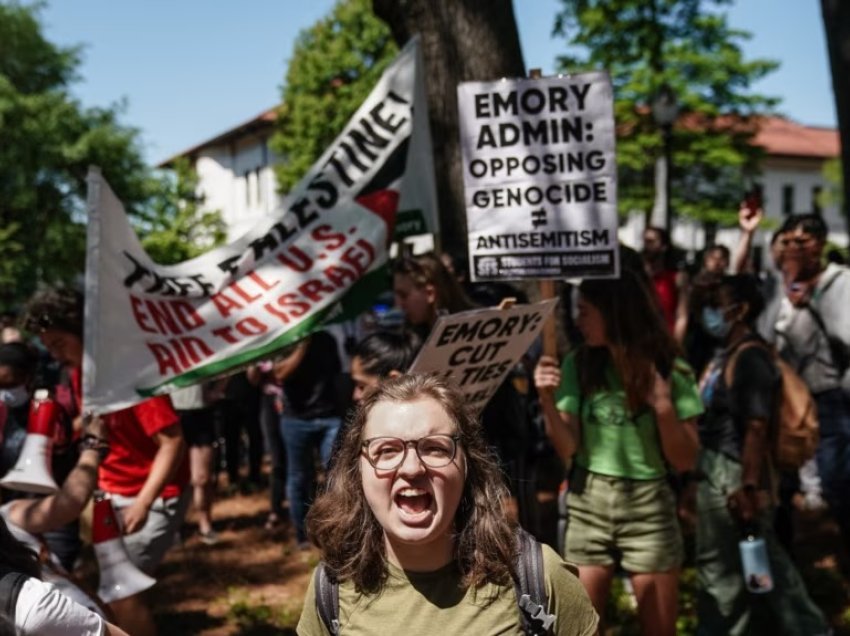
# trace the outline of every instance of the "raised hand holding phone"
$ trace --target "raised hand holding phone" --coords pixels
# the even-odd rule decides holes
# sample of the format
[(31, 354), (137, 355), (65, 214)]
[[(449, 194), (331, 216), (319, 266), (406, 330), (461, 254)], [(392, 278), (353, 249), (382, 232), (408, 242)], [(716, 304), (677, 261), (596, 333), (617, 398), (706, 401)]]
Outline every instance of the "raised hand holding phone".
[(741, 230), (748, 233), (754, 232), (758, 227), (764, 215), (760, 196), (756, 193), (752, 193), (746, 196), (739, 209), (738, 219), (738, 223)]

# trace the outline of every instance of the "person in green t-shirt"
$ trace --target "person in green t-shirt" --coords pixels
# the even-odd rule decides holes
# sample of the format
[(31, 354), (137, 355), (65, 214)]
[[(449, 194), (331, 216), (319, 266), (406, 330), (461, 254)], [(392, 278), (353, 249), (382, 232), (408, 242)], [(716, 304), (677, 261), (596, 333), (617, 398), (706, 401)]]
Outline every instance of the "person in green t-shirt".
[(580, 578), (600, 616), (603, 612), (617, 562), (629, 573), (637, 599), (642, 632), (647, 635), (674, 636), (678, 607), (678, 577), (683, 551), (674, 495), (667, 479), (668, 470), (685, 471), (693, 469), (699, 449), (695, 418), (703, 411), (693, 372), (678, 355), (678, 348), (663, 321), (650, 287), (638, 272), (624, 268), (619, 279), (583, 281), (579, 288), (577, 324), (585, 341), (559, 365), (555, 358), (543, 355), (535, 370), (535, 382), (540, 398), (546, 431), (560, 457), (574, 463), (567, 500), (569, 515), (565, 544), (565, 558), (578, 564)]
[[(307, 518), (308, 533), (319, 548), (328, 578), (339, 583), (338, 620), (341, 634), (403, 634), (409, 636), (440, 634), (523, 634), (523, 622), (515, 592), (517, 545), (515, 528), (508, 519), (502, 504), (507, 491), (496, 461), (483, 438), (479, 421), (468, 409), (461, 393), (435, 374), (410, 374), (387, 380), (365, 394), (345, 432), (323, 494), (313, 504)], [(547, 595), (546, 613), (555, 617), (553, 635), (589, 636), (597, 633), (598, 616), (574, 572), (550, 549), (543, 546), (544, 585)], [(316, 604), (313, 576), (296, 633), (303, 636), (328, 635)]]

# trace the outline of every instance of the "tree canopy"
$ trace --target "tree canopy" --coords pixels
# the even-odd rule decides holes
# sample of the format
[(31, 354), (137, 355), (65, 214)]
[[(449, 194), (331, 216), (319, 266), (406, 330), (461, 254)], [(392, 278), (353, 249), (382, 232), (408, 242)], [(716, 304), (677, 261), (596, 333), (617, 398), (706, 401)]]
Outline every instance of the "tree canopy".
[(284, 160), (275, 168), (280, 188), (285, 193), (295, 185), (339, 133), (370, 92), (398, 50), (387, 27), (373, 15), (369, 0), (339, 0), (330, 15), (299, 34), (291, 57), (282, 91), (282, 103), (277, 121), (277, 131), (272, 140), (272, 147)]
[(85, 178), (89, 164), (99, 165), (113, 188), (131, 212), (137, 212), (149, 193), (148, 173), (139, 149), (137, 131), (118, 122), (121, 107), (85, 108), (68, 92), (80, 63), (80, 48), (60, 47), (45, 39), (39, 16), (40, 6), (0, 2), (0, 229), (0, 245), (5, 257), (0, 272), (0, 304), (13, 305), (25, 298), (42, 282), (69, 282), (83, 271), (85, 244)]
[(738, 205), (752, 178), (756, 177), (761, 151), (752, 144), (759, 116), (768, 113), (778, 100), (754, 93), (750, 85), (776, 68), (777, 63), (766, 59), (745, 60), (740, 45), (750, 34), (730, 27), (722, 8), (732, 0), (562, 0), (563, 7), (556, 17), (554, 33), (568, 39), (569, 53), (559, 58), (560, 69), (567, 72), (585, 69), (604, 69), (610, 73), (615, 92), (615, 116), (618, 127), (618, 150), (620, 210), (624, 214), (634, 210), (650, 211), (655, 192), (654, 165), (664, 146), (658, 125), (652, 119), (651, 102), (665, 84), (672, 88), (682, 109), (673, 130), (672, 190), (671, 203), (674, 213), (706, 221), (734, 222)]
[(835, 201), (843, 212), (847, 224), (846, 229), (850, 233), (850, 3), (840, 0), (821, 0), (822, 15), (827, 43), (841, 144), (841, 162), (826, 169), (835, 171), (841, 194)]
[(466, 254), (468, 240), (462, 171), (457, 93), (458, 84), (467, 81), (490, 81), (505, 77), (523, 77), (526, 73), (511, 0), (372, 0), (374, 12), (388, 24), (398, 44), (403, 44), (415, 34), (419, 34), (424, 59), (426, 86), (440, 224), (441, 248), (457, 255)]
[(137, 231), (142, 237), (143, 248), (156, 263), (165, 265), (178, 263), (195, 257), (226, 241), (227, 232), (219, 210), (203, 210), (203, 199), (198, 196), (198, 177), (187, 158), (179, 158), (173, 162), (170, 171), (160, 177), (146, 206), (146, 215), (135, 223)]

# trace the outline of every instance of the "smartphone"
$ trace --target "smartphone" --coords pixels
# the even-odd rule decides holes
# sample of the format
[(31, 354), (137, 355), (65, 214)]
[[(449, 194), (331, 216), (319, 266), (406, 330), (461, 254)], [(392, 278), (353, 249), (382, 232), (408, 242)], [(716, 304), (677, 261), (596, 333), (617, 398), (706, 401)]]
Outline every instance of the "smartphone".
[(755, 212), (762, 207), (762, 195), (760, 186), (755, 186), (746, 193), (744, 201), (746, 206), (751, 212)]

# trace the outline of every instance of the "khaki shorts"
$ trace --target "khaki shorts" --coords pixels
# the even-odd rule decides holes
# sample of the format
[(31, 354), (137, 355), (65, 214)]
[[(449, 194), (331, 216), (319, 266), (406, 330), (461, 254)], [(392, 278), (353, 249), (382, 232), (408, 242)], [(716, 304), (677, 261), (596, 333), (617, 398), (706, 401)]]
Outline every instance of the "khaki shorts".
[(571, 480), (567, 498), (568, 516), (565, 543), (565, 559), (578, 565), (613, 565), (619, 562), (624, 570), (630, 573), (666, 572), (679, 567), (683, 559), (683, 543), (677, 518), (675, 496), (666, 478), (651, 480), (632, 480), (601, 475), (577, 468)]
[[(185, 488), (180, 496), (164, 499), (160, 497), (155, 500), (150, 509), (144, 526), (137, 532), (123, 536), (124, 543), (131, 561), (139, 568), (151, 576), (174, 541), (181, 526), (190, 501), (190, 488)], [(110, 493), (110, 498), (116, 511), (132, 505), (136, 498)]]

